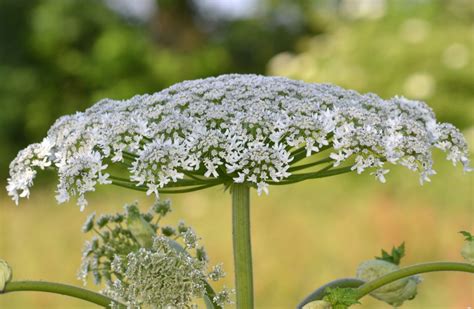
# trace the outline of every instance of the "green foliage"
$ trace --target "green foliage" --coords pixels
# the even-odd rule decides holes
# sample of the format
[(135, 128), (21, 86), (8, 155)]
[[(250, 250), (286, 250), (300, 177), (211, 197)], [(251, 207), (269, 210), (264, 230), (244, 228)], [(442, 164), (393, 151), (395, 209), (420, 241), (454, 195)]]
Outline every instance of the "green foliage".
[(333, 309), (345, 309), (350, 307), (351, 305), (360, 304), (360, 303), (357, 299), (357, 294), (354, 289), (350, 288), (341, 288), (338, 287), (334, 288), (327, 288), (326, 291), (327, 294), (324, 296), (323, 300), (329, 302)]
[(257, 18), (245, 18), (238, 20), (221, 20), (200, 11), (195, 2), (187, 0), (159, 1), (148, 19), (133, 18), (108, 7), (105, 1), (86, 0), (80, 1), (33, 0), (29, 1), (5, 0), (0, 2), (0, 82), (0, 159), (0, 174), (5, 174), (7, 165), (19, 150), (26, 145), (38, 141), (58, 116), (82, 110), (105, 97), (117, 99), (127, 98), (137, 94), (156, 92), (177, 82), (231, 72), (264, 73), (267, 61), (276, 53), (290, 49), (301, 35), (309, 31), (304, 27), (289, 28), (278, 24), (278, 18), (271, 13), (272, 9)]
[(403, 242), (402, 244), (397, 247), (392, 247), (392, 249), (391, 254), (382, 249), (380, 257), (374, 257), (378, 260), (382, 260), (398, 265), (400, 264), (400, 261), (405, 254), (405, 243)]
[(473, 236), (470, 232), (464, 231), (460, 231), (459, 233), (463, 235), (464, 236), (466, 241), (474, 241), (474, 234)]
[(468, 128), (474, 121), (474, 113), (470, 112), (474, 103), (474, 61), (473, 36), (464, 35), (471, 31), (473, 7), (469, 1), (450, 0), (446, 1), (425, 1), (421, 2), (390, 0), (384, 2), (386, 6), (378, 15), (363, 17), (355, 16), (356, 10), (325, 11), (324, 17), (327, 29), (324, 34), (301, 40), (298, 53), (284, 53), (276, 56), (269, 62), (269, 73), (312, 82), (330, 82), (362, 92), (372, 92), (385, 97), (400, 95), (425, 101), (434, 109), (441, 121), (454, 123), (457, 127)]
[(153, 218), (153, 213), (141, 214), (137, 206), (133, 204), (131, 205), (126, 205), (127, 227), (131, 233), (135, 240), (139, 243), (141, 247), (146, 248), (151, 248), (153, 244), (153, 238), (156, 234), (157, 227), (149, 223)]

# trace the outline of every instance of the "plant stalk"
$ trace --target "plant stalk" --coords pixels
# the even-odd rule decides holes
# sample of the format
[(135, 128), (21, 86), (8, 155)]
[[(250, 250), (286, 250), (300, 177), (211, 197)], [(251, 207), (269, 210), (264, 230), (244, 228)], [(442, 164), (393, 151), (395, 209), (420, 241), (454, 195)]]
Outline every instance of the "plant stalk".
[(81, 288), (75, 286), (51, 282), (41, 281), (14, 281), (6, 283), (4, 290), (0, 293), (6, 293), (22, 291), (36, 291), (52, 293), (64, 295), (84, 300), (98, 305), (103, 307), (110, 308), (111, 303), (113, 302), (119, 305), (119, 308), (126, 308), (126, 306), (121, 304), (110, 298), (104, 295), (88, 290)]
[(380, 287), (400, 279), (414, 275), (428, 272), (445, 271), (458, 271), (463, 272), (474, 273), (474, 265), (466, 263), (452, 262), (432, 262), (426, 263), (418, 264), (402, 268), (396, 271), (391, 272), (374, 280), (373, 280), (362, 285), (356, 289), (357, 295), (357, 299), (359, 299), (375, 290)]
[(252, 258), (251, 249), (250, 218), (250, 204), (249, 187), (245, 184), (233, 184), (232, 189), (232, 214), (233, 236), (234, 262), (236, 295), (236, 304), (238, 309), (251, 309), (254, 307), (253, 292)]

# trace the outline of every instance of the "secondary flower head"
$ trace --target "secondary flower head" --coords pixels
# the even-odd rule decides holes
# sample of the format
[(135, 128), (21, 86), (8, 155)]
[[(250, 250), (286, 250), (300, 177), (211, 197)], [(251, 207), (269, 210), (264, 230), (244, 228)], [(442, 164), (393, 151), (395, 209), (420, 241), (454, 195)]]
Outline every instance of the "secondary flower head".
[(217, 281), (226, 276), (221, 263), (209, 268), (209, 262), (205, 249), (198, 243), (200, 239), (192, 228), (180, 222), (176, 228), (162, 225), (161, 220), (171, 210), (169, 201), (157, 201), (147, 213), (140, 212), (137, 204), (125, 205), (125, 212), (108, 215), (102, 215), (95, 219), (95, 214), (89, 216), (84, 225), (83, 231), (87, 233), (92, 231), (98, 235), (84, 245), (81, 267), (78, 276), (86, 284), (88, 276), (92, 275), (96, 284), (104, 281), (106, 286), (104, 293), (118, 301), (126, 303), (128, 308), (196, 308), (193, 304), (197, 298), (205, 298), (220, 307), (232, 303), (232, 290), (225, 288), (216, 293), (209, 283)]
[(154, 305), (158, 308), (174, 307), (179, 308), (191, 308), (191, 303), (195, 297), (201, 297), (205, 296), (206, 263), (176, 251), (165, 237), (160, 236), (155, 238), (153, 247), (149, 249), (141, 248), (137, 251), (128, 254), (125, 262), (116, 255), (110, 267), (121, 279), (117, 279), (107, 287), (106, 293), (115, 298), (123, 300), (132, 308), (139, 308), (144, 304)]
[[(401, 306), (406, 301), (415, 298), (417, 291), (417, 285), (421, 282), (421, 278), (418, 276), (411, 276), (385, 285), (372, 292), (370, 295), (395, 307)], [(384, 260), (369, 260), (360, 264), (357, 269), (356, 278), (369, 282), (391, 272), (399, 270), (399, 266)]]
[[(431, 157), (433, 148), (440, 148), (455, 165), (459, 161), (468, 169), (468, 150), (462, 134), (451, 124), (437, 122), (434, 113), (425, 103), (400, 97), (384, 100), (374, 94), (361, 94), (329, 84), (311, 84), (279, 77), (234, 74), (179, 83), (164, 90), (150, 95), (142, 95), (120, 101), (104, 99), (85, 111), (58, 119), (41, 143), (31, 145), (20, 152), (11, 164), (7, 190), (14, 200), (28, 196), (37, 169), (55, 168), (59, 175), (57, 198), (59, 202), (67, 201), (72, 196), (78, 196), (78, 205), (86, 206), (84, 194), (95, 189), (96, 185), (112, 183), (145, 191), (149, 194), (172, 193), (201, 189), (220, 184), (245, 183), (256, 187), (259, 193), (268, 191), (268, 185), (291, 183), (353, 171), (361, 173), (367, 169), (384, 183), (388, 164), (398, 164), (420, 173), (422, 183), (434, 174)], [(327, 163), (319, 170), (306, 173), (296, 172)], [(111, 176), (111, 170), (124, 173), (125, 177)], [(324, 157), (317, 158), (324, 151), (328, 154)], [(306, 158), (307, 164), (296, 164)]]

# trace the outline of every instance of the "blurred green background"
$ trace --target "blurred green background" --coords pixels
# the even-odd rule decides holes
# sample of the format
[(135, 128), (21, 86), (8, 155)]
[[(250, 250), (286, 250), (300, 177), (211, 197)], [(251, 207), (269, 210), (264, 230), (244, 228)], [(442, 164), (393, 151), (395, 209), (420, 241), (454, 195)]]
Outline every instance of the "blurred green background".
[[(87, 108), (102, 97), (121, 99), (140, 93), (155, 92), (179, 81), (235, 72), (286, 76), (311, 82), (332, 82), (345, 87), (390, 97), (398, 94), (428, 102), (440, 120), (452, 122), (463, 130), (472, 145), (474, 140), (474, 3), (470, 0), (391, 0), (298, 0), (133, 0), (0, 0), (0, 183), (6, 183), (8, 164), (20, 149), (41, 139), (58, 116)], [(405, 264), (428, 260), (458, 260), (463, 238), (455, 233), (462, 229), (473, 231), (473, 175), (463, 175), (437, 154), (435, 158), (438, 172), (431, 184), (419, 186), (416, 174), (393, 168), (386, 185), (377, 184), (369, 175), (348, 175), (286, 187), (272, 188), (269, 197), (252, 196), (254, 256), (257, 308), (291, 308), (311, 290), (334, 278), (353, 275), (359, 262), (405, 240), (408, 251)], [(106, 213), (119, 210), (124, 203), (139, 199), (145, 209), (151, 202), (138, 194), (113, 188), (103, 188), (90, 196), (90, 205), (83, 214), (72, 204), (60, 207), (55, 205), (53, 175), (42, 175), (30, 198), (16, 209), (3, 190), (0, 194), (0, 257), (12, 264), (15, 279), (41, 279), (80, 284), (75, 278), (84, 236), (79, 232), (82, 222), (90, 212)], [(222, 261), (228, 272), (225, 284), (233, 287), (230, 223), (230, 197), (219, 189), (172, 197), (175, 211), (170, 219), (184, 218), (203, 238), (213, 262)], [(474, 305), (474, 280), (466, 274), (427, 274), (417, 297), (404, 308), (466, 308)], [(0, 308), (94, 308), (81, 302), (59, 296), (33, 293), (0, 296)], [(390, 308), (366, 298), (361, 308)]]

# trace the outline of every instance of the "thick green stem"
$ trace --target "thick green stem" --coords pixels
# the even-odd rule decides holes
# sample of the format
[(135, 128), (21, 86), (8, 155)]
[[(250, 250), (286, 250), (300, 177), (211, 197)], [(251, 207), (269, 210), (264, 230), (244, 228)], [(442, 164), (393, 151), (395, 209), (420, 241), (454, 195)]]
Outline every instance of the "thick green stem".
[(110, 308), (110, 304), (114, 302), (119, 305), (119, 308), (126, 308), (126, 306), (118, 303), (112, 299), (108, 297), (98, 293), (92, 291), (77, 287), (69, 285), (57, 283), (41, 281), (13, 281), (7, 283), (4, 290), (0, 293), (6, 293), (22, 291), (35, 291), (46, 292), (64, 295), (80, 299), (99, 305), (103, 307)]
[(414, 275), (428, 272), (445, 271), (458, 271), (465, 272), (474, 273), (474, 265), (466, 263), (450, 262), (433, 262), (427, 263), (418, 264), (402, 268), (396, 271), (387, 274), (376, 279), (366, 283), (362, 285), (356, 289), (357, 293), (357, 299), (359, 299), (380, 287), (400, 279)]
[(233, 235), (234, 261), (236, 293), (236, 303), (238, 309), (252, 309), (254, 305), (253, 298), (253, 286), (252, 263), (251, 245), (250, 222), (250, 207), (249, 187), (245, 184), (234, 184), (232, 187), (232, 213)]

